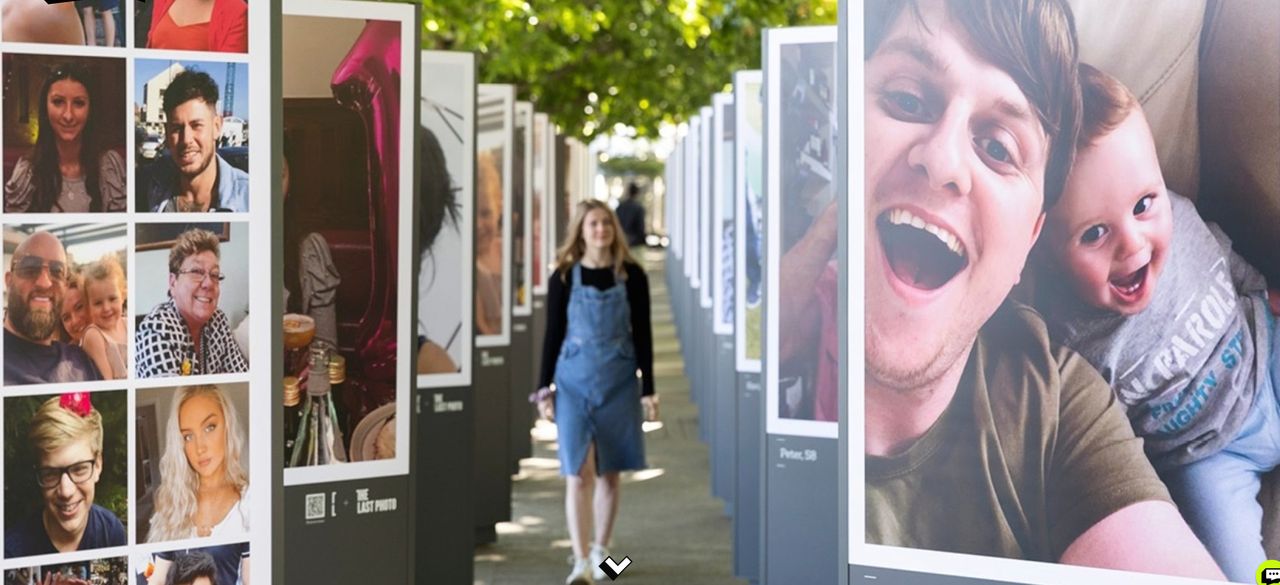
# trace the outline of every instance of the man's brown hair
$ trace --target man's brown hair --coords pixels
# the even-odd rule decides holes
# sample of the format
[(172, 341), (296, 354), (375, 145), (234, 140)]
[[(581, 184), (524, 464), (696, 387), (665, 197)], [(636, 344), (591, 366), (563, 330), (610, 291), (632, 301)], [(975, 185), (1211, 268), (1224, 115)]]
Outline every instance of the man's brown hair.
[(1138, 100), (1127, 87), (1117, 79), (1088, 64), (1081, 63), (1079, 67), (1082, 99), (1082, 125), (1077, 144), (1077, 150), (1083, 150), (1114, 130), (1135, 110), (1140, 107)]
[[(946, 4), (948, 14), (967, 34), (974, 50), (983, 58), (1000, 68), (1012, 78), (1029, 101), (1050, 140), (1045, 173), (1043, 210), (1049, 209), (1061, 195), (1073, 162), (1080, 121), (1081, 101), (1078, 77), (1078, 47), (1073, 15), (1065, 0), (949, 0)], [(870, 59), (900, 15), (909, 8), (914, 19), (923, 26), (918, 0), (868, 0), (866, 6), (864, 58)]]

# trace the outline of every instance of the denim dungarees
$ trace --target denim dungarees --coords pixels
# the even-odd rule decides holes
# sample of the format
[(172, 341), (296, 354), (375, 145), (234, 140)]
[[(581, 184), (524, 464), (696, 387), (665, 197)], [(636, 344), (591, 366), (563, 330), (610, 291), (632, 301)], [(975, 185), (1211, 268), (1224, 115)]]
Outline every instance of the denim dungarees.
[(567, 332), (559, 354), (555, 372), (556, 407), (561, 475), (577, 475), (584, 462), (588, 446), (595, 443), (597, 473), (604, 473), (645, 468), (640, 381), (637, 376), (637, 363), (630, 325), (630, 308), (624, 283), (618, 281), (606, 291), (582, 284), (580, 264), (572, 268), (572, 285), (567, 315)]

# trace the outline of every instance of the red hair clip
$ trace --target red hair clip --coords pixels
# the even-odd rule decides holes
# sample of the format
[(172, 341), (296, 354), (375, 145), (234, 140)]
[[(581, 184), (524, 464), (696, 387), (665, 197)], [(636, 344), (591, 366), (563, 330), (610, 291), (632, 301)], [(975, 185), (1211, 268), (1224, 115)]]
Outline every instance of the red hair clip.
[(88, 417), (92, 410), (92, 406), (89, 392), (75, 392), (73, 393), (65, 393), (60, 396), (60, 406), (65, 409), (74, 413), (82, 417)]

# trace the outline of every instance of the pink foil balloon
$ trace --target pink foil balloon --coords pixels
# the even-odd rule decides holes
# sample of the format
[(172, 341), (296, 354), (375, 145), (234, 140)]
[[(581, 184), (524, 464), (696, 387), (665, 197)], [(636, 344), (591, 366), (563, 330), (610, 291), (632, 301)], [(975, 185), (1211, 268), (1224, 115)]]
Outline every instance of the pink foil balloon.
[(335, 98), (340, 104), (357, 112), (365, 124), (368, 147), (368, 197), (372, 251), (372, 276), (370, 301), (359, 323), (355, 343), (359, 373), (350, 379), (352, 390), (363, 389), (344, 398), (352, 426), (376, 406), (394, 399), (397, 342), (396, 310), (399, 194), (400, 101), (401, 38), (399, 21), (369, 21), (346, 57), (340, 62), (331, 79), (331, 87)]

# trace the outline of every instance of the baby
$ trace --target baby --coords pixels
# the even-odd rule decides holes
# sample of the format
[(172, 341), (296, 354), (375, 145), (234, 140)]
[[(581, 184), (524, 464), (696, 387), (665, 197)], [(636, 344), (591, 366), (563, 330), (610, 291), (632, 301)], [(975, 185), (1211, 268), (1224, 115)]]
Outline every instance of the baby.
[(124, 379), (127, 375), (126, 363), (127, 347), (127, 328), (124, 305), (127, 294), (126, 278), (122, 267), (114, 257), (105, 256), (100, 260), (88, 266), (83, 273), (83, 291), (88, 304), (91, 324), (84, 329), (81, 346), (95, 363), (104, 379)]
[(1075, 163), (1061, 200), (1049, 211), (1042, 243), (1056, 274), (1064, 274), (1071, 284), (1047, 294), (1046, 315), (1055, 336), (1087, 358), (1110, 384), (1184, 516), (1232, 581), (1253, 583), (1257, 566), (1267, 558), (1261, 544), (1262, 509), (1257, 500), (1261, 475), (1280, 464), (1280, 422), (1274, 388), (1276, 357), (1264, 278), (1232, 250), (1231, 242), (1218, 227), (1204, 222), (1191, 201), (1165, 188), (1150, 130), (1135, 97), (1115, 79), (1087, 65), (1080, 66), (1084, 117)]

